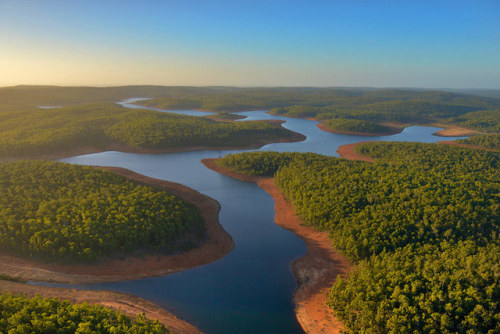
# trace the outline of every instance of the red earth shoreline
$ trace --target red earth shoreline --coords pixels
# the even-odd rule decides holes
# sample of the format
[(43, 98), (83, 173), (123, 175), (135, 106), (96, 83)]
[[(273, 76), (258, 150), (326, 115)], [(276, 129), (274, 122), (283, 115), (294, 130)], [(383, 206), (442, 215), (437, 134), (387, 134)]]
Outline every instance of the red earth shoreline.
[(128, 280), (164, 275), (214, 262), (229, 253), (234, 248), (234, 243), (230, 235), (223, 229), (218, 220), (219, 204), (213, 199), (180, 184), (152, 178), (119, 167), (99, 167), (117, 173), (134, 181), (167, 191), (198, 207), (205, 221), (207, 229), (207, 237), (200, 246), (179, 254), (152, 254), (141, 256), (128, 256), (124, 258), (106, 258), (94, 264), (73, 264), (69, 265), (50, 263), (24, 258), (17, 257), (4, 254), (0, 254), (0, 273), (21, 280), (58, 282), (65, 283), (91, 283)]
[(337, 251), (332, 248), (328, 233), (318, 231), (311, 227), (304, 225), (303, 221), (295, 215), (293, 205), (288, 202), (275, 184), (272, 177), (257, 177), (244, 175), (221, 167), (215, 163), (217, 159), (205, 159), (201, 161), (209, 168), (222, 174), (244, 181), (255, 182), (272, 196), (275, 202), (275, 220), (278, 225), (297, 234), (306, 243), (307, 249), (305, 256), (296, 260), (292, 264), (292, 269), (298, 285), (293, 298), (297, 319), (306, 333), (342, 333), (343, 325), (334, 315), (331, 309), (327, 307), (326, 302), (328, 292), (338, 275), (346, 276), (353, 265)]

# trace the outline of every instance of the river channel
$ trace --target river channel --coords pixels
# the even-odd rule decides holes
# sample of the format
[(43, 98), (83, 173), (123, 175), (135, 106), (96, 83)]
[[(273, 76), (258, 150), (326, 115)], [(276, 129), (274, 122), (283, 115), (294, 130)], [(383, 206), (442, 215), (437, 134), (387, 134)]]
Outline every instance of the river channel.
[[(237, 180), (219, 174), (205, 167), (199, 160), (207, 158), (221, 157), (229, 153), (238, 153), (246, 150), (204, 150), (164, 154), (134, 154), (111, 151), (65, 158), (60, 161), (76, 164), (123, 167), (151, 177), (181, 183), (217, 200), (221, 206), (219, 218), (221, 224), (234, 240), (236, 246), (232, 252), (217, 262), (161, 277), (129, 281), (87, 285), (58, 285), (94, 290), (107, 289), (133, 294), (153, 301), (196, 326), (206, 333), (303, 333), (295, 317), (292, 298), (296, 283), (290, 267), (291, 262), (305, 253), (305, 245), (298, 236), (274, 224), (274, 203), (272, 198), (255, 184)], [(264, 110), (236, 113), (248, 117), (243, 120), (285, 120), (284, 127), (308, 136), (305, 141), (296, 143), (277, 143), (264, 146), (260, 150), (312, 152), (338, 157), (336, 150), (340, 145), (369, 140), (435, 142), (444, 139), (433, 135), (439, 128), (414, 126), (405, 129), (402, 133), (390, 136), (370, 137), (337, 134), (321, 131), (315, 121), (269, 115)], [(199, 116), (208, 113), (195, 111), (173, 111), (177, 113)], [(129, 101), (119, 103), (126, 107), (138, 108)]]

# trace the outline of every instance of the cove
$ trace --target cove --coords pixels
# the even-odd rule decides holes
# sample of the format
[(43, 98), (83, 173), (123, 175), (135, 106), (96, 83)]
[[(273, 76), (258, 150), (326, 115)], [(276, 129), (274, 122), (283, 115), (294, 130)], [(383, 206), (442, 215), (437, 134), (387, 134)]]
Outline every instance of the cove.
[[(221, 206), (219, 218), (221, 225), (233, 238), (236, 246), (231, 253), (217, 262), (166, 276), (139, 280), (88, 285), (56, 285), (61, 286), (94, 290), (107, 289), (133, 294), (151, 300), (208, 333), (303, 333), (295, 318), (292, 296), (296, 286), (290, 267), (291, 262), (305, 253), (305, 245), (298, 236), (274, 224), (274, 203), (271, 197), (254, 183), (244, 182), (224, 176), (206, 168), (199, 160), (221, 157), (229, 153), (243, 152), (248, 150), (210, 150), (162, 154), (132, 154), (112, 151), (66, 158), (59, 161), (77, 164), (123, 167), (151, 177), (181, 183), (217, 200)], [(336, 149), (341, 145), (369, 140), (437, 142), (443, 138), (431, 135), (439, 128), (429, 127), (409, 127), (398, 135), (375, 137), (365, 137), (324, 132), (317, 128), (315, 121), (269, 115), (264, 111), (238, 112), (247, 118), (241, 121), (266, 119), (273, 120), (286, 120), (284, 127), (308, 136), (305, 141), (296, 143), (277, 143), (264, 146), (259, 150), (313, 152), (337, 157)], [(196, 111), (173, 111), (177, 113), (200, 116), (208, 113)], [(137, 108), (137, 106), (123, 102), (123, 106)]]

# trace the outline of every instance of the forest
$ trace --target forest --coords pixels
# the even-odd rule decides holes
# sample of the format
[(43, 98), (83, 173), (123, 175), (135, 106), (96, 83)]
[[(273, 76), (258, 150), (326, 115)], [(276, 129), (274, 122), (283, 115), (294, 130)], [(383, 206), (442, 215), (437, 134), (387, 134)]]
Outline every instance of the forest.
[(461, 139), (457, 141), (460, 143), (478, 146), (490, 149), (500, 150), (500, 134), (487, 134), (483, 135), (475, 135), (465, 139)]
[[(286, 87), (270, 88), (206, 87), (158, 86), (82, 87), (32, 86), (0, 87), (0, 112), (19, 111), (24, 112), (43, 105), (67, 106), (88, 103), (114, 102), (130, 97), (142, 97), (151, 99), (136, 102), (142, 105), (164, 109), (196, 109), (218, 111), (269, 110), (273, 113), (295, 117), (312, 117), (320, 120), (347, 119), (379, 123), (392, 122), (403, 124), (414, 123), (425, 124), (437, 121), (466, 127), (486, 132), (498, 132), (498, 117), (500, 106), (499, 94), (484, 94), (480, 91), (470, 90), (452, 92), (412, 89), (339, 88)], [(362, 123), (358, 123), (361, 127), (354, 132), (362, 132)]]
[(455, 124), (464, 127), (488, 133), (500, 133), (500, 110), (498, 109), (496, 110), (485, 110), (473, 112), (468, 113), (452, 119), (449, 121)]
[(61, 300), (56, 298), (43, 298), (39, 296), (30, 298), (23, 295), (14, 295), (7, 293), (0, 293), (0, 333), (107, 333), (111, 334), (128, 333), (172, 333), (162, 324), (148, 319), (142, 315), (133, 320), (121, 313), (99, 305), (91, 305), (86, 303), (78, 304), (72, 304), (68, 301)]
[[(402, 124), (415, 123), (426, 124), (438, 121), (491, 132), (498, 126), (498, 109), (500, 109), (500, 99), (448, 92), (436, 91), (393, 89), (311, 88), (249, 88), (229, 90), (180, 94), (175, 97), (164, 97), (138, 102), (143, 105), (165, 109), (196, 109), (220, 111), (269, 110), (271, 114), (299, 117), (305, 117), (328, 121), (336, 126), (340, 126), (342, 130), (346, 127), (355, 132), (379, 132), (366, 130), (366, 126), (375, 127), (373, 123), (396, 122)], [(339, 118), (345, 121), (334, 121)]]
[(310, 153), (281, 154), (274, 152), (255, 152), (227, 156), (221, 160), (220, 165), (256, 175), (274, 175), (275, 182), (288, 199), (293, 203), (297, 214), (309, 225), (329, 233), (334, 246), (356, 263), (356, 270), (346, 278), (337, 280), (331, 290), (329, 304), (343, 320), (351, 332), (417, 332), (421, 333), (494, 332), (499, 326), (500, 269), (498, 236), (500, 231), (499, 207), (500, 187), (499, 153), (442, 145), (414, 143), (368, 143), (359, 146), (358, 152), (378, 159), (373, 163), (332, 158)]
[(373, 133), (387, 133), (393, 130), (392, 128), (369, 121), (350, 119), (342, 119), (334, 119), (328, 120), (324, 123), (328, 128), (332, 130), (352, 132)]
[(66, 107), (62, 108), (4, 112), (0, 112), (0, 156), (20, 156), (59, 152), (66, 150), (90, 146), (104, 149), (109, 143), (117, 143), (134, 148), (150, 148), (157, 149), (177, 147), (204, 146), (249, 146), (257, 140), (265, 140), (290, 137), (292, 133), (287, 130), (265, 122), (256, 121), (250, 122), (223, 123), (204, 118), (152, 111), (126, 108), (110, 103)]
[(0, 164), (0, 250), (5, 253), (14, 255), (38, 258), (50, 261), (92, 261), (101, 256), (129, 253), (136, 250), (148, 251), (168, 251), (192, 247), (188, 237), (183, 244), (179, 244), (179, 239), (189, 233), (199, 240), (204, 237), (204, 223), (197, 208), (165, 192), (132, 182), (121, 176), (111, 172), (90, 167), (53, 162), (39, 161), (19, 161)]

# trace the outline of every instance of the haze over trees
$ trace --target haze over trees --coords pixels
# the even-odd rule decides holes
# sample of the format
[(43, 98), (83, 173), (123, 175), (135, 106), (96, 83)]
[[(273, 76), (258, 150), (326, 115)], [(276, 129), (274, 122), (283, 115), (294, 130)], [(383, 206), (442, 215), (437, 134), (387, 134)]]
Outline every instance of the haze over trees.
[(224, 91), (190, 92), (174, 97), (166, 97), (138, 102), (143, 105), (165, 109), (192, 108), (217, 111), (264, 110), (270, 109), (272, 114), (296, 117), (306, 117), (329, 121), (338, 130), (358, 132), (366, 132), (367, 122), (383, 123), (388, 122), (425, 124), (438, 121), (458, 125), (485, 132), (498, 132), (500, 108), (500, 100), (495, 98), (447, 92), (402, 89), (310, 88), (241, 88)]
[[(165, 109), (197, 109), (219, 111), (266, 110), (271, 109), (271, 113), (297, 117), (312, 117), (322, 120), (339, 119), (352, 119), (380, 123), (389, 122), (426, 124), (438, 121), (462, 126), (486, 132), (498, 132), (498, 121), (500, 106), (500, 99), (492, 97), (483, 96), (474, 90), (459, 92), (452, 92), (411, 89), (338, 88), (285, 87), (277, 88), (198, 87), (131, 86), (98, 88), (94, 87), (18, 86), (0, 88), (0, 111), (23, 111), (41, 105), (67, 106), (93, 102), (113, 102), (133, 96), (151, 98), (137, 103), (148, 106)], [(362, 127), (356, 131), (362, 132)]]
[(500, 253), (498, 238), (500, 231), (499, 207), (500, 185), (499, 153), (443, 145), (411, 143), (367, 143), (359, 146), (359, 152), (377, 159), (375, 163), (352, 161), (313, 154), (262, 152), (245, 153), (227, 156), (220, 161), (221, 165), (254, 175), (274, 175), (275, 182), (288, 199), (293, 203), (297, 214), (308, 224), (330, 233), (333, 245), (358, 264), (355, 271), (344, 279), (338, 279), (332, 288), (328, 303), (343, 320), (350, 331), (442, 333), (467, 332), (494, 332), (499, 327)]

